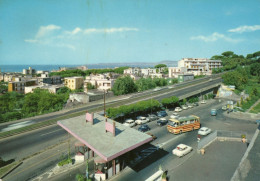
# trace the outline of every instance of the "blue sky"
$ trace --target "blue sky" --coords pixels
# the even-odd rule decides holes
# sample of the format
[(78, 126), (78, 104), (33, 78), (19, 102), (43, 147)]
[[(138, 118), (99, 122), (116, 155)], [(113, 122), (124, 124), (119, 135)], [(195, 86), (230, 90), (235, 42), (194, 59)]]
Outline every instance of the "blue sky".
[(0, 0), (0, 64), (84, 64), (130, 62), (158, 62), (164, 60), (178, 60), (185, 57), (209, 58), (214, 55), (230, 50), (242, 55), (259, 51), (260, 43), (260, 0), (254, 0), (162, 0), (41, 0)]

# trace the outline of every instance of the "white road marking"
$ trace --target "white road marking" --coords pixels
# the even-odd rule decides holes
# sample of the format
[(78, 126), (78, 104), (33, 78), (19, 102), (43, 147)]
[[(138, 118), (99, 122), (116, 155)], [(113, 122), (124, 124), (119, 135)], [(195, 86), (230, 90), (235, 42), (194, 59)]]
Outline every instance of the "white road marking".
[(58, 131), (62, 130), (64, 129), (60, 129), (47, 133), (39, 135), (42, 136), (50, 134)]

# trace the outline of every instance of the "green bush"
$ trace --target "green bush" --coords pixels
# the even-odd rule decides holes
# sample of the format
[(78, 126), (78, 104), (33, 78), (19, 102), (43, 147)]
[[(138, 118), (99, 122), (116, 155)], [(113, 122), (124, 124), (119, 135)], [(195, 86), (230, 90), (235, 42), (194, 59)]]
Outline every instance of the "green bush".
[(70, 158), (66, 158), (68, 159), (64, 159), (57, 164), (60, 166), (62, 166), (67, 164), (72, 163), (72, 159)]

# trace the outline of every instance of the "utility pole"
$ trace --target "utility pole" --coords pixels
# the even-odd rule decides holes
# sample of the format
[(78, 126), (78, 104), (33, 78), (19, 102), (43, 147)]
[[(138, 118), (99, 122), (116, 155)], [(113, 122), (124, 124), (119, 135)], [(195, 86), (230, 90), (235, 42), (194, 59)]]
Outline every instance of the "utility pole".
[(105, 100), (105, 88), (104, 90), (104, 117), (106, 117), (106, 113)]

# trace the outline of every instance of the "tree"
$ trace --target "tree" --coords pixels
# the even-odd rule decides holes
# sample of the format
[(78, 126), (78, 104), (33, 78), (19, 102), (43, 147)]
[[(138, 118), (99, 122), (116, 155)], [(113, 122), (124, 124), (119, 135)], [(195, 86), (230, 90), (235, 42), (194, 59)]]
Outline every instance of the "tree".
[(142, 91), (154, 88), (157, 86), (155, 82), (150, 78), (144, 79), (146, 78), (142, 78), (136, 81), (137, 90), (139, 91)]
[(165, 64), (158, 64), (154, 67), (157, 68), (167, 67), (167, 65)]
[(234, 56), (234, 52), (230, 51), (225, 51), (227, 52), (223, 52), (222, 55), (225, 57), (229, 57), (229, 58), (233, 56)]
[(71, 91), (68, 87), (64, 86), (65, 87), (61, 87), (59, 90), (58, 89), (56, 93), (58, 94), (62, 94), (71, 92)]
[(137, 87), (133, 80), (130, 76), (124, 76), (126, 77), (121, 77), (117, 79), (116, 80), (112, 89), (113, 93), (116, 95), (120, 95), (125, 94), (132, 93), (137, 91)]
[(254, 63), (250, 65), (250, 73), (251, 75), (260, 76), (260, 63)]

